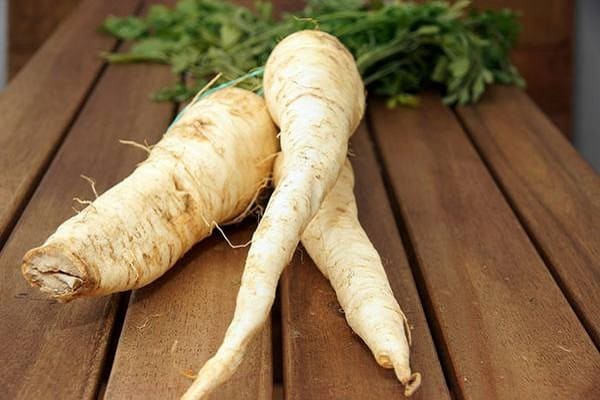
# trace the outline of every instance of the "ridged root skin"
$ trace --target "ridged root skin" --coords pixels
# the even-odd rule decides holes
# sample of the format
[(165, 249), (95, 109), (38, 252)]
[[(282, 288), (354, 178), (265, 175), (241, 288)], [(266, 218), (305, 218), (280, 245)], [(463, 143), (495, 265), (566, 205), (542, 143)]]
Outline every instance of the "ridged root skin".
[(363, 116), (365, 104), (364, 87), (352, 55), (335, 37), (320, 31), (300, 31), (287, 37), (276, 46), (266, 64), (263, 83), (266, 101), (271, 115), (280, 128), (282, 175), (280, 181), (271, 197), (257, 229), (254, 234), (246, 263), (233, 319), (228, 329), (221, 347), (213, 358), (205, 365), (184, 397), (188, 400), (201, 398), (212, 391), (233, 374), (244, 354), (249, 341), (262, 326), (268, 315), (274, 300), (278, 280), (284, 268), (289, 262), (305, 228), (319, 209), (324, 198), (336, 181), (345, 158), (349, 139)]
[[(354, 193), (354, 174), (350, 163), (347, 159), (335, 185), (325, 199), (316, 215), (304, 231), (301, 238), (301, 242), (317, 266), (332, 285), (349, 325), (363, 340), (371, 350), (378, 364), (385, 368), (394, 368), (397, 377), (405, 387), (405, 395), (409, 396), (419, 387), (421, 378), (419, 373), (411, 373), (409, 358), (410, 335), (404, 314), (395, 298), (386, 275), (380, 256), (366, 234), (359, 221)], [(275, 166), (275, 179), (277, 182), (279, 161)]]
[(273, 156), (278, 149), (277, 130), (270, 117), (264, 100), (251, 92), (234, 87), (217, 92), (193, 104), (152, 149), (148, 157), (132, 174), (100, 196), (82, 211), (62, 224), (40, 247), (30, 250), (24, 257), (22, 268), (23, 276), (32, 284), (56, 299), (67, 301), (77, 297), (102, 295), (142, 287), (161, 276), (196, 243), (210, 234), (216, 223), (224, 223), (245, 212), (271, 174)]

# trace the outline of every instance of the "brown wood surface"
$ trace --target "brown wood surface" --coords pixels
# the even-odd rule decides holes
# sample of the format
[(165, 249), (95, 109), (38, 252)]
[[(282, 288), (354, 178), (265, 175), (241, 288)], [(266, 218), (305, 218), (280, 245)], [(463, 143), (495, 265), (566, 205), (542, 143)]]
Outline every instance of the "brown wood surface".
[[(414, 398), (591, 399), (600, 392), (600, 354), (564, 296), (569, 299), (598, 345), (598, 336), (598, 178), (524, 95), (507, 88), (495, 88), (480, 105), (458, 110), (477, 147), (510, 201), (509, 205), (451, 111), (429, 94), (419, 109), (386, 110), (377, 101), (370, 107), (370, 118), (391, 196), (397, 198), (399, 227), (406, 235), (414, 276), (409, 267), (365, 127), (353, 139), (360, 219), (382, 255), (394, 292), (414, 328), (413, 368), (423, 373), (423, 386)], [(80, 174), (94, 177), (101, 192), (127, 175), (146, 154), (118, 143), (119, 138), (156, 142), (172, 116), (172, 106), (150, 102), (149, 93), (173, 80), (166, 67), (114, 66), (103, 72), (98, 52), (113, 48), (117, 42), (95, 31), (107, 14), (132, 14), (141, 0), (84, 1), (0, 96), (0, 246), (40, 178), (45, 174), (0, 254), (0, 399), (92, 399), (102, 392), (109, 399), (178, 397), (191, 382), (190, 377), (217, 348), (232, 314), (246, 249), (231, 250), (217, 234), (197, 246), (162, 279), (132, 295), (112, 367), (110, 342), (119, 331), (117, 312), (122, 295), (58, 305), (27, 285), (20, 275), (20, 258), (30, 248), (40, 244), (62, 221), (72, 215), (73, 196), (92, 198), (91, 190)], [(349, 329), (332, 290), (307, 255), (298, 253), (284, 274), (281, 287), (285, 396), (290, 399), (363, 399), (402, 398), (402, 389), (391, 371), (378, 367), (366, 345)], [(553, 107), (562, 112), (571, 70), (564, 64), (570, 56), (570, 9), (560, 0), (540, 4), (538, 12), (525, 14), (525, 34), (515, 57), (530, 82), (532, 93), (555, 118)], [(272, 386), (271, 325), (254, 342), (240, 370), (213, 398), (271, 398)], [(233, 242), (244, 242), (251, 234), (252, 222), (226, 230)], [(299, 1), (277, 2), (277, 11), (298, 6)], [(535, 243), (531, 242), (510, 206), (515, 209)], [(538, 95), (532, 88), (532, 77), (540, 81)], [(105, 393), (100, 381), (111, 373)], [(530, 53), (544, 54), (531, 63)]]
[(520, 39), (512, 56), (513, 61), (527, 81), (527, 91), (535, 101), (563, 133), (570, 134), (572, 129), (572, 117), (574, 22), (574, 1), (570, 0), (474, 0), (472, 4), (475, 8), (484, 9), (492, 8), (496, 9), (509, 8), (520, 13), (520, 19), (523, 29), (520, 35)]
[(419, 109), (388, 109), (378, 102), (372, 102), (369, 115), (393, 192), (397, 198), (419, 269), (421, 282), (427, 293), (436, 338), (443, 351), (443, 357), (459, 398), (504, 399), (591, 399), (600, 391), (600, 357), (593, 343), (552, 277), (450, 110), (444, 107), (437, 96), (425, 95)]
[[(117, 296), (88, 300), (78, 300), (66, 305), (50, 301), (40, 291), (28, 287), (20, 272), (21, 258), (27, 250), (40, 244), (64, 220), (73, 214), (74, 196), (90, 199), (93, 195), (88, 183), (80, 178), (80, 173), (95, 178), (98, 191), (102, 192), (129, 174), (135, 165), (145, 157), (144, 151), (118, 143), (119, 139), (156, 141), (162, 133), (172, 115), (172, 106), (149, 101), (149, 93), (172, 80), (167, 67), (142, 65), (109, 67), (85, 106), (28, 205), (0, 255), (0, 359), (3, 365), (0, 369), (0, 397), (10, 399), (90, 399), (95, 397), (105, 358), (110, 334), (115, 318)], [(40, 90), (51, 85), (41, 77), (31, 83), (41, 82)], [(14, 106), (3, 105), (2, 110), (13, 110)], [(25, 149), (19, 148), (12, 154), (19, 154)], [(21, 143), (26, 147), (27, 141), (23, 139)], [(43, 101), (52, 101), (44, 96)], [(44, 110), (48, 105), (39, 105)], [(43, 126), (44, 120), (37, 123)]]
[(101, 1), (89, 0), (82, 3), (62, 25), (22, 71), (0, 95), (0, 149), (0, 246), (3, 241), (29, 194), (45, 169), (86, 95), (94, 83), (103, 64), (99, 54), (101, 50), (109, 50), (115, 46), (115, 40), (97, 32), (98, 27), (107, 14), (132, 14), (140, 0), (115, 0)]
[[(392, 371), (379, 367), (368, 348), (356, 334), (349, 328), (331, 287), (304, 251), (298, 251), (282, 278), (281, 295), (284, 356), (284, 380), (286, 399), (378, 399), (401, 398), (404, 390)], [(392, 287), (412, 329), (413, 345), (411, 349), (411, 367), (423, 374), (422, 388), (410, 398), (419, 399), (450, 399), (444, 377), (419, 298), (386, 195), (365, 125), (364, 123), (354, 135), (352, 147), (356, 156), (351, 158), (356, 174), (356, 192), (360, 217), (366, 231), (381, 255)]]
[(570, 42), (556, 48), (516, 48), (512, 55), (512, 59), (527, 83), (525, 90), (540, 107), (552, 123), (558, 127), (563, 134), (570, 138), (573, 136), (573, 74), (572, 70), (573, 50)]
[(479, 9), (511, 9), (520, 13), (520, 21), (523, 25), (523, 29), (520, 36), (519, 45), (523, 48), (528, 48), (551, 47), (565, 43), (571, 40), (572, 36), (573, 16), (573, 1), (569, 0), (472, 0), (472, 6)]
[[(106, 394), (104, 399), (178, 399), (192, 383), (191, 374), (195, 375), (201, 367), (216, 351), (232, 318), (248, 248), (231, 249), (216, 230), (214, 235), (193, 248), (175, 267), (159, 280), (147, 287), (133, 292), (117, 350)], [(231, 379), (210, 396), (211, 399), (250, 399), (271, 400), (273, 383), (271, 345), (271, 325), (269, 321), (264, 329), (251, 343), (241, 366)], [(246, 223), (241, 227), (233, 227), (227, 231), (229, 239), (236, 244), (248, 242), (255, 228), (255, 224)]]
[(9, 78), (13, 77), (22, 68), (68, 14), (73, 10), (80, 0), (9, 0), (8, 4), (9, 12), (8, 36), (9, 68)]
[(600, 177), (579, 155), (542, 113), (522, 91), (508, 87), (494, 87), (479, 104), (458, 109), (458, 114), (514, 207), (545, 256), (598, 346), (600, 346)]

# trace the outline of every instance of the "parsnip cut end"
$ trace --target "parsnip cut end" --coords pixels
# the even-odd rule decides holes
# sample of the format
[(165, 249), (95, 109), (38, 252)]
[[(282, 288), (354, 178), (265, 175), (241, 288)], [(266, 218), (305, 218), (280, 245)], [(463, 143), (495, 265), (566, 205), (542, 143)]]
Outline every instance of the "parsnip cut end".
[(81, 271), (70, 258), (58, 250), (46, 248), (41, 251), (37, 249), (32, 250), (25, 258), (22, 268), (23, 274), (30, 284), (37, 287), (42, 291), (55, 298), (62, 301), (67, 301), (74, 297), (77, 291), (83, 286), (84, 278)]

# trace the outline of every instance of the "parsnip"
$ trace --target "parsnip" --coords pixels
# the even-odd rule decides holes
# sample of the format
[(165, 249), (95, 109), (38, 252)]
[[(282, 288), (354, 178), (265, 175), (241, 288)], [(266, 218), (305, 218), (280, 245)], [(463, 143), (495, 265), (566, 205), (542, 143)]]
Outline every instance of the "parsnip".
[[(379, 255), (363, 229), (358, 219), (356, 202), (353, 191), (354, 183), (354, 175), (350, 162), (347, 160), (335, 185), (324, 200), (319, 211), (304, 231), (301, 238), (301, 242), (319, 269), (330, 282), (336, 293), (349, 325), (364, 341), (372, 352), (378, 364), (385, 368), (394, 368), (397, 377), (405, 386), (405, 395), (409, 396), (419, 387), (421, 378), (419, 373), (411, 373), (409, 358), (409, 331), (405, 330), (405, 318), (393, 294)], [(278, 181), (278, 163), (275, 165), (275, 180)]]
[(77, 297), (102, 295), (141, 287), (160, 277), (188, 250), (198, 241), (211, 234), (215, 223), (225, 223), (245, 212), (271, 173), (273, 156), (277, 149), (276, 129), (270, 117), (263, 99), (251, 92), (235, 88), (218, 91), (192, 105), (152, 149), (148, 158), (127, 178), (100, 196), (80, 213), (66, 221), (46, 241), (42, 246), (31, 250), (25, 255), (22, 270), (25, 277), (30, 283), (57, 299), (67, 301)]
[(364, 87), (352, 55), (334, 36), (318, 31), (301, 31), (288, 36), (275, 47), (266, 64), (264, 79), (264, 92), (270, 114), (281, 129), (282, 168), (280, 181), (270, 199), (264, 214), (253, 237), (239, 291), (233, 319), (217, 352), (202, 368), (193, 384), (183, 396), (186, 400), (202, 398), (230, 377), (240, 364), (249, 341), (264, 324), (274, 300), (277, 284), (283, 268), (288, 264), (305, 228), (319, 209), (323, 200), (336, 181), (346, 156), (348, 141), (363, 115), (365, 104)]

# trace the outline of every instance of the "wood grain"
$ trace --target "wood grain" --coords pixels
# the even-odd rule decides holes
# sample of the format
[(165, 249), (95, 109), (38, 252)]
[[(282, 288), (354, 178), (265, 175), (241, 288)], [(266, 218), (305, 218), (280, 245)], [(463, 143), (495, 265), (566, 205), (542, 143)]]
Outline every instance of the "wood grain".
[(98, 27), (108, 14), (132, 14), (140, 0), (115, 0), (101, 1), (89, 0), (83, 2), (59, 28), (21, 72), (0, 95), (0, 155), (0, 245), (2, 244), (20, 210), (49, 162), (86, 95), (93, 85), (104, 63), (98, 53), (114, 48), (116, 40), (98, 33)]
[[(439, 346), (443, 349), (445, 362), (458, 398), (531, 399), (591, 399), (600, 391), (600, 355), (529, 240), (526, 234), (453, 115), (435, 95), (425, 95), (419, 109), (388, 109), (378, 102), (371, 102), (370, 118), (392, 189), (396, 196), (419, 268), (422, 285), (427, 294)], [(535, 158), (535, 150), (529, 150), (530, 157)]]
[[(172, 115), (172, 106), (168, 104), (157, 104), (150, 101), (148, 94), (169, 82), (171, 78), (168, 69), (161, 66), (110, 66), (80, 114), (63, 145), (45, 175), (0, 255), (0, 358), (3, 363), (0, 373), (1, 398), (11, 399), (90, 399), (95, 397), (107, 349), (108, 339), (115, 319), (116, 297), (74, 301), (66, 305), (50, 301), (36, 289), (29, 288), (20, 272), (21, 257), (29, 248), (39, 245), (64, 220), (74, 214), (71, 207), (78, 205), (72, 200), (73, 196), (90, 199), (93, 195), (88, 183), (80, 178), (80, 173), (95, 178), (98, 191), (102, 192), (129, 174), (135, 165), (145, 157), (145, 153), (133, 147), (120, 144), (118, 138), (153, 142), (159, 138)], [(41, 88), (51, 83), (40, 82)]]
[[(285, 271), (282, 282), (281, 293), (284, 357), (284, 379), (286, 399), (377, 399), (402, 398), (403, 389), (393, 372), (378, 366), (369, 350), (359, 337), (351, 331), (336, 299), (335, 292), (307, 255), (299, 252)], [(366, 231), (381, 255), (393, 290), (411, 325), (414, 343), (411, 349), (411, 363), (413, 370), (423, 373), (423, 385), (411, 399), (449, 399), (449, 394), (419, 298), (386, 195), (364, 123), (354, 135), (352, 147), (357, 156), (351, 158), (356, 174), (356, 189), (360, 218)]]
[(573, 67), (574, 25), (574, 0), (473, 0), (473, 7), (481, 9), (496, 9), (509, 8), (520, 13), (520, 22), (523, 28), (517, 45), (511, 57), (527, 82), (526, 91), (558, 127), (563, 133), (570, 135), (572, 129)]
[(8, 34), (9, 78), (13, 77), (29, 60), (38, 49), (64, 19), (81, 0), (14, 0), (8, 2), (9, 13)]
[[(144, 288), (133, 292), (117, 350), (106, 394), (104, 399), (162, 399), (179, 398), (192, 383), (192, 377), (216, 351), (232, 318), (248, 248), (231, 249), (216, 230), (214, 235), (193, 248), (175, 267), (159, 280)], [(253, 340), (238, 371), (209, 398), (213, 399), (250, 399), (271, 400), (273, 383), (271, 345), (271, 325), (269, 320), (262, 332)], [(245, 223), (243, 227), (234, 227), (228, 231), (228, 236), (233, 243), (246, 243), (255, 229), (255, 224)]]
[(600, 346), (600, 176), (581, 158), (577, 152), (522, 91), (507, 87), (496, 87), (487, 94), (479, 104), (458, 109), (458, 114), (508, 197), (563, 286), (568, 297), (578, 311), (598, 346)]

